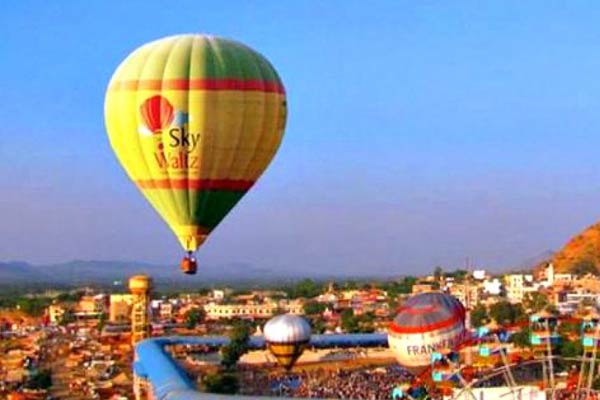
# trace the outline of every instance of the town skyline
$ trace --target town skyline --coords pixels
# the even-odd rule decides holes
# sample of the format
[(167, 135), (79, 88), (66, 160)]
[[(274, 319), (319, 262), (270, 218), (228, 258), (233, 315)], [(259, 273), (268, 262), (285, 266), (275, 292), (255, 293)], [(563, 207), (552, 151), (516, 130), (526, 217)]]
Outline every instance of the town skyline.
[[(143, 262), (134, 260), (72, 260), (50, 264), (35, 264), (22, 261), (0, 261), (0, 282), (8, 282), (12, 285), (24, 286), (45, 284), (49, 286), (56, 285), (76, 286), (85, 283), (105, 285), (121, 280), (128, 276), (138, 273), (152, 274), (159, 283), (172, 287), (187, 287), (200, 284), (204, 287), (229, 283), (241, 285), (259, 282), (269, 286), (285, 280), (313, 279), (319, 281), (342, 279), (370, 280), (395, 279), (405, 276), (418, 276), (417, 272), (405, 273), (401, 267), (391, 268), (376, 268), (354, 272), (318, 270), (312, 271), (291, 271), (272, 269), (246, 263), (238, 263), (207, 265), (194, 277), (181, 276), (176, 270), (176, 265)], [(475, 264), (472, 260), (464, 260), (463, 265), (451, 266), (436, 265), (432, 266), (423, 266), (419, 271), (441, 268), (446, 270), (475, 269), (484, 269), (499, 275), (511, 272), (531, 270), (547, 260), (552, 253), (544, 252), (537, 257), (532, 257), (511, 268), (497, 268)]]
[[(34, 389), (61, 399), (81, 399), (100, 393), (106, 398), (125, 399), (133, 394), (144, 399), (159, 375), (149, 374), (140, 366), (157, 363), (172, 365), (179, 363), (194, 379), (177, 381), (191, 389), (220, 390), (210, 385), (207, 376), (222, 376), (237, 365), (256, 369), (255, 374), (275, 374), (274, 380), (282, 379), (274, 361), (294, 369), (303, 379), (294, 390), (309, 390), (315, 395), (326, 389), (331, 397), (341, 387), (360, 398), (372, 398), (368, 393), (377, 393), (377, 398), (388, 398), (392, 383), (400, 387), (412, 377), (403, 367), (412, 364), (430, 366), (430, 358), (461, 356), (468, 360), (452, 366), (463, 370), (467, 381), (477, 372), (482, 380), (492, 379), (499, 363), (525, 363), (526, 368), (513, 372), (518, 379), (536, 382), (534, 359), (543, 359), (550, 350), (571, 361), (589, 347), (590, 325), (598, 321), (597, 305), (600, 298), (600, 279), (595, 268), (583, 265), (572, 273), (561, 273), (550, 264), (535, 271), (496, 275), (482, 269), (449, 271), (437, 268), (430, 273), (401, 279), (375, 282), (338, 281), (320, 282), (306, 280), (270, 287), (237, 287), (218, 285), (208, 288), (163, 292), (150, 275), (131, 275), (124, 286), (112, 290), (90, 287), (47, 290), (43, 292), (0, 293), (0, 335), (11, 340), (0, 341), (5, 351), (0, 358), (0, 394)], [(270, 347), (282, 331), (273, 328), (279, 320), (302, 327), (302, 340), (311, 342), (310, 349), (294, 348), (300, 352), (292, 359)], [(334, 355), (344, 358), (345, 367), (354, 366), (335, 381), (317, 385), (307, 377), (316, 362), (320, 367), (319, 374), (332, 370), (339, 361)], [(243, 392), (257, 396), (271, 394), (273, 389), (247, 379), (241, 373), (227, 393)], [(584, 373), (570, 367), (570, 373), (551, 375), (560, 382), (558, 390), (574, 390), (576, 381)], [(436, 382), (448, 372), (448, 365), (442, 362), (427, 370)], [(149, 344), (151, 351), (141, 353), (133, 367), (134, 377), (129, 373), (132, 348), (143, 348)], [(449, 338), (438, 334), (448, 321), (457, 323), (458, 332)], [(596, 391), (600, 381), (594, 378), (586, 383)], [(422, 326), (434, 331), (426, 335), (414, 330)], [(436, 324), (427, 321), (440, 316), (448, 319)], [(556, 343), (548, 347), (543, 341), (556, 336)], [(361, 377), (360, 384), (354, 379), (348, 384), (348, 374)], [(215, 373), (208, 373), (207, 366), (224, 368)], [(510, 390), (509, 385), (494, 387), (495, 391)], [(369, 365), (360, 365), (368, 350)], [(536, 393), (543, 389), (531, 384), (528, 388)], [(554, 321), (551, 327), (539, 325), (547, 320)], [(237, 339), (237, 332), (244, 332), (245, 338)], [(408, 324), (416, 320), (420, 324), (416, 328)], [(411, 334), (421, 341), (410, 341)], [(378, 373), (384, 367), (387, 374)]]

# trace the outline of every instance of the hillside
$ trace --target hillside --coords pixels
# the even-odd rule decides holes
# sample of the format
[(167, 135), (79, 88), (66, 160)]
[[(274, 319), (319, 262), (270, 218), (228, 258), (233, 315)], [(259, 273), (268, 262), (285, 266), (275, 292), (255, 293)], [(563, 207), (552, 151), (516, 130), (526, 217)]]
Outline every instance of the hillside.
[(213, 266), (202, 265), (196, 276), (188, 276), (181, 273), (177, 265), (158, 265), (135, 261), (108, 261), (86, 260), (75, 260), (67, 262), (48, 265), (34, 265), (23, 262), (0, 262), (0, 286), (11, 285), (23, 286), (44, 284), (49, 285), (104, 285), (111, 284), (116, 281), (125, 281), (129, 276), (142, 273), (151, 275), (157, 284), (174, 284), (185, 283), (196, 286), (200, 284), (263, 279), (274, 276), (281, 277), (274, 271), (258, 268), (245, 264), (232, 264)]
[(37, 269), (25, 262), (17, 261), (10, 261), (8, 262), (0, 262), (0, 283), (19, 283), (26, 282), (34, 277), (37, 279), (47, 279), (49, 278), (44, 272)]
[(600, 223), (596, 223), (575, 236), (559, 251), (551, 258), (556, 272), (565, 273), (580, 273), (588, 271), (600, 271)]
[(366, 274), (362, 275), (331, 274), (325, 270), (318, 273), (309, 273), (305, 271), (294, 271), (279, 269), (258, 267), (247, 263), (233, 263), (214, 265), (201, 264), (197, 275), (191, 276), (182, 274), (177, 265), (159, 265), (136, 261), (117, 261), (75, 260), (67, 262), (45, 265), (38, 265), (21, 262), (0, 262), (0, 288), (10, 286), (26, 287), (33, 286), (46, 286), (67, 285), (71, 286), (94, 285), (112, 285), (116, 282), (125, 282), (131, 275), (143, 273), (151, 275), (157, 286), (170, 287), (199, 287), (225, 283), (229, 284), (238, 283), (262, 285), (275, 282), (284, 282), (308, 277), (316, 279), (349, 278), (354, 278), (358, 279), (375, 276)]

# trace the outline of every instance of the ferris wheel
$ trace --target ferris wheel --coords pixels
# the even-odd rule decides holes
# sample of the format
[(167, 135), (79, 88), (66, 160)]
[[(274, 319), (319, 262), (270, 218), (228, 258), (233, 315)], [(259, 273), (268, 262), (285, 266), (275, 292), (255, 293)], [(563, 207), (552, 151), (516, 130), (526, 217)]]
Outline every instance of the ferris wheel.
[[(600, 341), (600, 316), (595, 312), (582, 319), (558, 317), (546, 312), (530, 315), (527, 323), (510, 326), (489, 325), (478, 329), (475, 335), (455, 349), (444, 349), (433, 353), (430, 371), (428, 398), (467, 400), (503, 399), (526, 400), (530, 399), (551, 400), (588, 400), (600, 398), (600, 392), (594, 388), (594, 378), (599, 375), (600, 362), (598, 348)], [(518, 349), (508, 341), (514, 330), (528, 328), (529, 349)], [(580, 343), (580, 353), (574, 357), (563, 357), (557, 352), (566, 342)], [(577, 327), (578, 331), (561, 337), (560, 330), (562, 324), (570, 324)], [(415, 398), (408, 390), (402, 394), (407, 399)]]

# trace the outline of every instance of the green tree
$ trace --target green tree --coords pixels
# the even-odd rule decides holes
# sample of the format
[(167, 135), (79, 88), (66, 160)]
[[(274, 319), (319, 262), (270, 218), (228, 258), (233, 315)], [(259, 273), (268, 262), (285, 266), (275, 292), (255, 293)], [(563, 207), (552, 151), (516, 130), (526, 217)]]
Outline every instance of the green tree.
[(101, 333), (106, 325), (108, 318), (107, 314), (105, 313), (101, 313), (98, 319), (98, 322), (96, 327), (99, 334), (100, 333)]
[(345, 309), (341, 315), (341, 322), (342, 328), (345, 332), (352, 333), (357, 333), (360, 329), (359, 324), (359, 320), (354, 314), (353, 309)]
[(482, 304), (478, 304), (470, 313), (471, 323), (474, 327), (478, 328), (485, 325), (486, 324), (489, 317), (488, 318), (488, 313), (486, 307)]
[(71, 310), (65, 310), (60, 319), (58, 323), (61, 326), (65, 326), (71, 323), (75, 322), (75, 316)]
[(587, 259), (583, 260), (581, 260), (574, 265), (573, 269), (573, 273), (580, 276), (588, 274), (594, 274), (594, 275), (598, 274), (598, 270), (595, 263), (591, 260)]
[(15, 307), (16, 305), (16, 299), (9, 297), (4, 297), (0, 298), (0, 309), (10, 309)]
[(513, 322), (513, 323), (522, 322), (527, 322), (529, 318), (528, 314), (525, 311), (522, 305), (523, 304), (515, 304), (512, 306)]
[(541, 311), (545, 309), (549, 304), (548, 297), (540, 292), (529, 292), (531, 293), (526, 293), (523, 299), (523, 307), (530, 312), (536, 313)]
[(200, 323), (205, 320), (205, 313), (204, 309), (198, 307), (194, 307), (187, 311), (184, 316), (185, 318), (185, 324), (187, 329), (193, 329)]
[(317, 316), (308, 319), (311, 326), (311, 329), (314, 334), (321, 334), (325, 331), (326, 325), (325, 327), (325, 323), (321, 317)]
[(313, 280), (309, 279), (303, 279), (291, 287), (287, 289), (288, 298), (289, 297), (293, 299), (302, 297), (303, 298), (311, 298), (316, 296), (322, 292), (322, 287), (316, 284)]
[(303, 307), (305, 314), (309, 315), (313, 315), (320, 314), (326, 309), (326, 305), (324, 304), (313, 301), (309, 301), (304, 304)]
[(225, 394), (236, 394), (239, 389), (239, 385), (237, 377), (235, 375), (231, 374), (216, 373), (205, 376), (202, 381), (205, 391), (210, 393)]
[(583, 352), (583, 348), (580, 340), (566, 340), (566, 338), (562, 338), (559, 347), (559, 351), (561, 356), (565, 358), (572, 358), (579, 357)]
[(47, 369), (43, 369), (31, 375), (25, 383), (25, 388), (35, 390), (43, 389), (47, 389), (52, 386), (52, 382), (51, 371)]
[(412, 293), (412, 289), (415, 284), (416, 284), (417, 280), (417, 278), (413, 276), (407, 276), (402, 279), (399, 284), (398, 291), (399, 294), (408, 294)]
[(378, 285), (379, 288), (387, 292), (389, 298), (393, 299), (397, 297), (402, 294), (411, 294), (413, 285), (417, 282), (417, 278), (411, 276), (407, 276), (398, 281), (391, 281), (382, 283)]
[(558, 316), (560, 313), (556, 305), (550, 303), (545, 307), (545, 311), (553, 315)]
[(75, 292), (64, 292), (59, 294), (56, 298), (59, 302), (65, 302), (74, 303), (79, 301), (83, 295), (83, 292), (77, 291)]
[(558, 326), (558, 331), (561, 336), (578, 335), (580, 331), (580, 324), (579, 324), (575, 322), (563, 321), (565, 322), (561, 322)]
[(372, 333), (376, 330), (374, 325), (376, 318), (374, 313), (372, 312), (367, 312), (362, 315), (363, 316), (358, 317), (358, 332), (361, 333)]
[(349, 280), (344, 282), (343, 287), (344, 290), (354, 290), (358, 288), (358, 285), (356, 281), (352, 280)]
[(361, 289), (367, 291), (372, 289), (373, 287), (372, 283), (368, 282), (366, 282), (362, 284)]
[(387, 301), (390, 315), (394, 315), (394, 314), (398, 307), (398, 299), (396, 298), (389, 298), (388, 303)]
[(458, 269), (457, 270), (450, 272), (446, 272), (445, 275), (446, 277), (450, 277), (455, 279), (458, 282), (462, 281), (468, 274), (468, 270)]
[(360, 317), (360, 321), (366, 323), (373, 323), (376, 319), (374, 312), (370, 311), (365, 313)]
[(46, 308), (50, 305), (51, 299), (38, 297), (32, 298), (28, 298), (24, 297), (17, 299), (16, 305), (18, 309), (31, 316), (41, 316), (44, 312)]
[(243, 321), (236, 321), (229, 336), (230, 340), (229, 344), (221, 348), (221, 363), (225, 368), (230, 369), (235, 366), (243, 354), (247, 352), (249, 348), (249, 344), (251, 325)]
[(499, 325), (506, 324), (513, 324), (516, 322), (526, 319), (526, 315), (521, 304), (512, 304), (506, 301), (502, 301), (492, 305), (489, 310), (489, 314)]
[(249, 339), (252, 326), (250, 322), (242, 320), (239, 320), (234, 322), (232, 329), (229, 336), (231, 341), (243, 343), (247, 343)]
[(519, 331), (515, 333), (512, 334), (509, 339), (509, 342), (513, 343), (516, 347), (523, 348), (527, 348), (531, 346), (530, 339), (530, 333), (529, 328), (524, 328)]
[(436, 266), (433, 273), (434, 278), (438, 281), (443, 277), (443, 270), (441, 266)]

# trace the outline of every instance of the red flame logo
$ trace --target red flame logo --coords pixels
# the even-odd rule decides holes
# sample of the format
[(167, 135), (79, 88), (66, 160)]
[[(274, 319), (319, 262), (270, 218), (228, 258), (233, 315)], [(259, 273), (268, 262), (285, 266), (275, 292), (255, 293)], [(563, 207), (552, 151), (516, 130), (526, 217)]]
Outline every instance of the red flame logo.
[(153, 133), (160, 133), (160, 131), (170, 125), (174, 116), (174, 108), (166, 98), (160, 95), (156, 95), (147, 99), (140, 107), (140, 113), (146, 127)]

